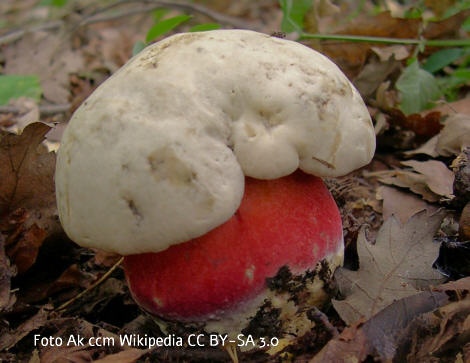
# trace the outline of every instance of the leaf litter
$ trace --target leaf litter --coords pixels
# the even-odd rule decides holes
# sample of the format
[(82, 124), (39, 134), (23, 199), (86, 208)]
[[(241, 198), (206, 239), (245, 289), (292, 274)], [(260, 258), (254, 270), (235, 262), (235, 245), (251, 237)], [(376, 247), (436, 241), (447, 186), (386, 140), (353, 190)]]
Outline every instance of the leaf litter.
[(424, 289), (442, 282), (443, 276), (431, 266), (438, 257), (439, 244), (433, 242), (433, 237), (439, 227), (444, 215), (443, 211), (431, 215), (423, 211), (414, 215), (403, 225), (393, 216), (386, 220), (378, 232), (375, 244), (368, 243), (363, 229), (358, 236), (357, 248), (359, 257), (359, 271), (353, 271), (341, 268), (334, 274), (338, 282), (340, 293), (345, 296), (345, 300), (333, 300), (333, 305), (343, 320), (350, 324), (362, 319), (367, 319), (397, 299), (415, 294)]

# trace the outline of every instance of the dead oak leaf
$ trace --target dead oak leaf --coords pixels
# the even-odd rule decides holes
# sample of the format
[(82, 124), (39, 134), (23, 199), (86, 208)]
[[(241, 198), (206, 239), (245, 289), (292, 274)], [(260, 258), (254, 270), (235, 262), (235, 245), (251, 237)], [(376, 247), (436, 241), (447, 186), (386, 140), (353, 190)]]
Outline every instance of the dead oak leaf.
[(334, 274), (338, 281), (340, 291), (346, 296), (345, 300), (333, 300), (333, 304), (343, 320), (350, 324), (363, 317), (368, 318), (397, 299), (415, 294), (430, 285), (435, 285), (441, 282), (442, 278), (438, 271), (433, 269), (432, 265), (438, 256), (439, 245), (432, 240), (444, 215), (443, 211), (430, 216), (425, 212), (420, 212), (411, 217), (404, 226), (393, 216), (386, 221), (379, 230), (375, 245), (370, 244), (366, 239), (364, 229), (360, 232), (357, 243), (360, 267), (358, 271), (353, 271), (341, 268)]
[(414, 160), (400, 162), (412, 169), (402, 169), (373, 172), (368, 172), (364, 174), (367, 176), (378, 177), (379, 181), (384, 184), (394, 185), (400, 187), (409, 189), (413, 192), (422, 196), (424, 200), (431, 202), (437, 202), (443, 197), (448, 198), (452, 198), (454, 178), (454, 174), (447, 167), (444, 163), (436, 160), (430, 160), (422, 162)]
[(27, 126), (21, 135), (15, 135), (0, 131), (0, 215), (6, 215), (20, 208), (28, 210), (33, 216), (38, 226), (46, 230), (57, 224), (54, 181), (55, 163), (55, 154), (47, 152), (45, 146), (41, 144), (50, 127), (42, 123), (34, 123)]

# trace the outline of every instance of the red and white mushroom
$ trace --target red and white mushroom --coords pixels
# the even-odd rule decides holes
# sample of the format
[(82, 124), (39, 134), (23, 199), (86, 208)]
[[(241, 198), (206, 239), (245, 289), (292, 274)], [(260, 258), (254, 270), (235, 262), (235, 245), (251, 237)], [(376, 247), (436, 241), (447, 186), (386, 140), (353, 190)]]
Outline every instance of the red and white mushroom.
[[(221, 30), (175, 35), (146, 48), (99, 87), (75, 112), (64, 134), (57, 161), (56, 186), (60, 219), (68, 236), (80, 245), (125, 254), (124, 267), (129, 287), (136, 301), (146, 310), (164, 319), (205, 324), (205, 330), (231, 334), (249, 329), (254, 317), (263, 309), (278, 309), (281, 316), (288, 310), (296, 314), (293, 292), (303, 290), (302, 299), (309, 304), (321, 299), (324, 280), (341, 263), (343, 251), (341, 219), (333, 199), (319, 177), (343, 175), (368, 163), (375, 151), (375, 137), (369, 114), (358, 92), (334, 63), (322, 55), (298, 43), (250, 31)], [(285, 285), (304, 284), (289, 290)], [(292, 306), (282, 311), (281, 304)]]

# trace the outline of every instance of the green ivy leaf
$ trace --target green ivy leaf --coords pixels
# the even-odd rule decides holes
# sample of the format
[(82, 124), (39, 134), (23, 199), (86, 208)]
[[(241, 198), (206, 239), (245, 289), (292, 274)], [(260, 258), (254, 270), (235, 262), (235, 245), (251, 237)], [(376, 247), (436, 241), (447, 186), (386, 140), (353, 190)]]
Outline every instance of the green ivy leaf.
[(170, 18), (166, 19), (154, 25), (148, 32), (146, 38), (146, 42), (150, 42), (154, 40), (160, 36), (170, 31), (182, 23), (190, 19), (192, 17), (188, 15), (181, 15)]
[(221, 26), (220, 24), (212, 23), (203, 23), (205, 24), (201, 24), (194, 26), (188, 30), (190, 31), (188, 32), (196, 32), (205, 31), (216, 30), (221, 28)]
[(40, 99), (42, 92), (40, 85), (39, 78), (35, 75), (0, 75), (0, 105), (6, 105), (10, 99), (15, 99), (21, 97), (26, 97), (31, 98), (37, 101)]
[(279, 2), (283, 13), (283, 17), (281, 26), (281, 30), (287, 33), (296, 32), (300, 34), (303, 32), (304, 24), (304, 18), (306, 14), (311, 8), (313, 5), (313, 0), (280, 0)]
[(464, 55), (464, 48), (451, 48), (449, 49), (444, 49), (439, 51), (432, 54), (423, 65), (422, 68), (428, 72), (433, 73), (441, 69), (457, 60)]
[(427, 108), (431, 102), (435, 100), (441, 96), (441, 92), (435, 79), (432, 74), (421, 68), (416, 60), (406, 67), (396, 82), (396, 87), (401, 93), (401, 103), (400, 107), (403, 112), (408, 115), (409, 114), (417, 113)]

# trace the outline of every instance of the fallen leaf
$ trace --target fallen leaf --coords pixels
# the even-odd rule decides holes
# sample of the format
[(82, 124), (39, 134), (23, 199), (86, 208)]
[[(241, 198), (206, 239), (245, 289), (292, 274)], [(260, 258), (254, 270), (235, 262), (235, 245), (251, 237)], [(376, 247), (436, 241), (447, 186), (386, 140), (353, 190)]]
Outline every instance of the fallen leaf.
[(46, 232), (35, 224), (34, 224), (25, 231), (11, 248), (7, 250), (8, 255), (17, 268), (19, 274), (26, 272), (35, 262), (40, 248), (47, 236)]
[(0, 351), (11, 348), (22, 339), (31, 332), (45, 325), (48, 320), (49, 314), (49, 310), (53, 307), (49, 305), (44, 305), (36, 314), (27, 320), (11, 331), (5, 332), (0, 336)]
[(458, 286), (449, 286), (445, 284), (428, 291), (400, 299), (379, 312), (367, 321), (347, 328), (338, 336), (329, 341), (323, 349), (309, 362), (313, 363), (346, 362), (362, 362), (371, 357), (378, 361), (391, 362), (408, 361), (404, 359), (394, 359), (397, 355), (406, 332), (407, 327), (416, 319), (422, 315), (433, 311), (443, 306), (449, 302), (449, 296), (444, 292), (469, 288), (470, 278), (458, 280)]
[(395, 188), (384, 186), (380, 186), (377, 191), (377, 197), (379, 200), (383, 200), (383, 215), (384, 221), (388, 219), (393, 215), (404, 225), (414, 214), (427, 209), (428, 214), (432, 214), (438, 209), (412, 194), (403, 192)]
[(470, 96), (467, 96), (467, 97), (454, 102), (442, 104), (434, 108), (433, 111), (437, 111), (444, 115), (452, 115), (456, 113), (460, 113), (468, 115), (470, 115)]
[(451, 197), (453, 192), (454, 174), (447, 167), (444, 163), (436, 160), (430, 160), (422, 162), (414, 160), (402, 161), (402, 164), (413, 168), (417, 172), (425, 177), (425, 182), (431, 191), (438, 195), (447, 197)]
[(411, 157), (418, 154), (422, 154), (430, 156), (434, 158), (438, 157), (440, 155), (439, 154), (436, 150), (438, 142), (439, 136), (440, 135), (435, 135), (425, 143), (419, 147), (413, 150), (406, 151), (404, 152), (405, 156), (410, 157)]
[(453, 198), (453, 194), (454, 173), (451, 172), (444, 163), (436, 160), (430, 160), (422, 162), (414, 160), (400, 162), (404, 165), (412, 168), (415, 170), (404, 170), (400, 169), (372, 172), (365, 172), (364, 175), (371, 177), (377, 177), (380, 182), (384, 184), (394, 185), (400, 187), (409, 189), (413, 192), (422, 196), (424, 200), (431, 202), (438, 202), (442, 197)]
[(10, 289), (11, 287), (11, 279), (16, 273), (15, 269), (10, 266), (9, 259), (6, 257), (4, 247), (4, 237), (0, 233), (0, 311), (7, 310), (11, 306), (15, 299), (11, 293)]
[(397, 355), (395, 357), (396, 361), (403, 361), (424, 362), (439, 361), (441, 357), (445, 356), (447, 358), (456, 357), (458, 352), (462, 353), (463, 346), (470, 343), (470, 299), (466, 299), (448, 304), (432, 312), (427, 313), (414, 320), (406, 330), (401, 339)]
[(0, 215), (5, 215), (23, 207), (29, 214), (29, 226), (35, 223), (49, 233), (60, 229), (57, 216), (54, 181), (55, 163), (55, 153), (48, 153), (42, 142), (45, 135), (51, 128), (43, 123), (34, 123), (27, 126), (21, 135), (10, 134), (0, 131)]
[(436, 148), (436, 151), (443, 156), (447, 156), (458, 155), (466, 146), (470, 146), (470, 115), (462, 114), (455, 114), (450, 116), (446, 119), (444, 128), (440, 132)]
[(439, 212), (431, 216), (424, 212), (420, 212), (411, 217), (404, 226), (394, 217), (389, 218), (380, 229), (374, 245), (370, 244), (366, 238), (364, 229), (360, 232), (357, 243), (360, 267), (358, 271), (353, 271), (342, 268), (338, 269), (335, 274), (341, 291), (346, 300), (333, 300), (333, 304), (343, 320), (350, 324), (362, 318), (368, 318), (397, 299), (412, 295), (431, 285), (435, 285), (442, 281), (442, 276), (432, 268), (433, 262), (437, 259), (439, 251), (439, 244), (433, 242), (433, 238), (445, 213)]
[(366, 65), (363, 68), (356, 78), (353, 81), (354, 84), (359, 91), (362, 96), (365, 97), (372, 95), (376, 91), (380, 84), (382, 84), (390, 74), (396, 70), (399, 66), (399, 62), (392, 57), (385, 61), (380, 61), (370, 62)]

